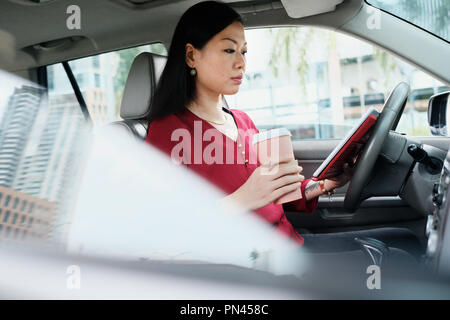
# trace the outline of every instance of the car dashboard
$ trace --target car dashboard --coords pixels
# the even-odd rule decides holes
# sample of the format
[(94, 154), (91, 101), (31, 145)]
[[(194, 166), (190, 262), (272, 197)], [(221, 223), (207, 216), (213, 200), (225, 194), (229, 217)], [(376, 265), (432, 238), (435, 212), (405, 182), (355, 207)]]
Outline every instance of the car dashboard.
[(426, 254), (426, 260), (428, 265), (439, 274), (447, 276), (450, 276), (450, 236), (448, 231), (450, 227), (450, 221), (448, 217), (448, 213), (450, 209), (450, 150), (446, 156), (442, 169), (440, 178), (438, 182), (436, 182), (433, 188), (433, 211), (428, 217), (426, 228), (426, 233), (428, 240)]

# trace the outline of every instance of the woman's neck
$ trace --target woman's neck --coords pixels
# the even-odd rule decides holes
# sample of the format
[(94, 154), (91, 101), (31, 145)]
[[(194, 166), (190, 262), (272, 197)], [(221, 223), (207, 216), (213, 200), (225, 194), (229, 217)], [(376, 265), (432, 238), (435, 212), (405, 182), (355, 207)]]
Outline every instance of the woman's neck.
[(192, 112), (208, 120), (213, 121), (223, 121), (224, 117), (222, 109), (223, 103), (222, 104), (221, 94), (216, 98), (212, 98), (200, 97), (194, 101), (193, 101), (188, 105), (188, 109)]

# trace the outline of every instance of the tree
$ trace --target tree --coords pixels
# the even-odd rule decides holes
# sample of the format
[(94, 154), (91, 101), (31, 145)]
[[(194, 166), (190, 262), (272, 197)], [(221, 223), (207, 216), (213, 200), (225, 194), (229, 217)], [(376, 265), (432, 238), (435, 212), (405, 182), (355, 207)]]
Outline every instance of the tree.
[(385, 0), (371, 0), (370, 3), (379, 8), (391, 13), (392, 14), (408, 21), (435, 34), (440, 37), (448, 40), (450, 35), (449, 25), (450, 13), (450, 2), (447, 0), (430, 0), (426, 1), (420, 0), (398, 0), (392, 3)]
[(269, 66), (275, 77), (279, 76), (280, 71), (284, 71), (289, 76), (292, 69), (296, 71), (300, 79), (300, 85), (302, 90), (303, 96), (307, 97), (306, 88), (306, 83), (308, 76), (310, 64), (309, 62), (308, 51), (313, 40), (320, 39), (315, 43), (323, 43), (328, 51), (327, 59), (327, 63), (329, 75), (327, 80), (330, 92), (332, 123), (340, 123), (344, 120), (343, 115), (343, 107), (341, 93), (340, 70), (340, 61), (336, 46), (336, 36), (334, 32), (323, 29), (308, 27), (301, 28), (295, 27), (286, 28), (268, 29), (268, 36), (272, 41), (272, 46), (271, 55), (269, 61)]
[[(271, 55), (269, 61), (269, 66), (275, 78), (278, 78), (280, 71), (285, 71), (290, 77), (290, 70), (294, 67), (300, 78), (301, 85), (304, 95), (306, 95), (306, 83), (308, 72), (309, 64), (307, 60), (307, 50), (314, 34), (314, 28), (308, 28), (302, 29), (295, 27), (289, 28), (271, 28), (267, 30), (268, 36), (272, 41), (272, 46)], [(291, 58), (294, 53), (295, 55), (294, 59)]]

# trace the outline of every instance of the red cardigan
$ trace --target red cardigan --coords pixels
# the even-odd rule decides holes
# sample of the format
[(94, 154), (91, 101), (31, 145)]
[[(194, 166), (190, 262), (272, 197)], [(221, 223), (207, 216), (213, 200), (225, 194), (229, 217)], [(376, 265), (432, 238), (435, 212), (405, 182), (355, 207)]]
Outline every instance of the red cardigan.
[[(158, 148), (172, 158), (176, 163), (185, 165), (196, 172), (201, 176), (221, 189), (227, 194), (231, 194), (245, 183), (255, 169), (260, 165), (256, 158), (255, 150), (252, 145), (252, 135), (259, 132), (250, 118), (245, 112), (235, 109), (230, 110), (222, 109), (232, 115), (239, 131), (238, 137), (236, 142), (222, 133), (209, 123), (197, 116), (188, 109), (152, 121), (149, 128), (147, 137), (145, 141)], [(253, 211), (299, 244), (303, 245), (304, 240), (295, 230), (287, 219), (282, 206), (272, 203), (255, 211)], [(290, 210), (311, 213), (316, 209), (318, 198), (305, 202), (305, 188), (310, 179), (302, 181), (301, 188), (303, 198), (283, 205)], [(205, 157), (201, 157), (207, 152), (217, 159), (213, 163)], [(216, 149), (212, 150), (211, 145), (217, 145)], [(247, 163), (245, 163), (242, 151), (244, 152)], [(186, 134), (190, 134), (191, 139), (187, 139)], [(234, 156), (230, 158), (226, 158), (230, 155)]]

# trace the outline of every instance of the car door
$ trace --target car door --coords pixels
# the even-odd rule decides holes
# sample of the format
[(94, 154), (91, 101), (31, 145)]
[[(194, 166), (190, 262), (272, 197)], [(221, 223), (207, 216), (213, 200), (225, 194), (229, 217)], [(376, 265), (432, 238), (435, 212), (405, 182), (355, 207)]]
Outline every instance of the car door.
[[(408, 205), (404, 200), (397, 196), (372, 197), (362, 202), (359, 208), (354, 212), (348, 212), (343, 208), (345, 196), (349, 184), (337, 189), (336, 193), (331, 198), (325, 195), (320, 197), (317, 209), (314, 214), (310, 214), (295, 212), (286, 212), (288, 218), (299, 232), (310, 232), (317, 233), (364, 229), (385, 226), (392, 226), (408, 228), (418, 235), (423, 241), (424, 231), (424, 216), (419, 210)], [(325, 140), (323, 141), (315, 141), (314, 143), (303, 141), (294, 141), (294, 152), (297, 158), (304, 169), (304, 175), (309, 178), (312, 174), (338, 143), (336, 140)], [(420, 143), (435, 147), (445, 152), (447, 151), (450, 144), (450, 139), (442, 137), (414, 137), (414, 140)]]

